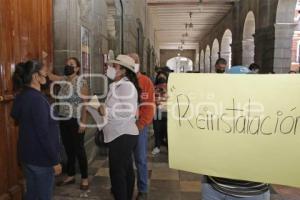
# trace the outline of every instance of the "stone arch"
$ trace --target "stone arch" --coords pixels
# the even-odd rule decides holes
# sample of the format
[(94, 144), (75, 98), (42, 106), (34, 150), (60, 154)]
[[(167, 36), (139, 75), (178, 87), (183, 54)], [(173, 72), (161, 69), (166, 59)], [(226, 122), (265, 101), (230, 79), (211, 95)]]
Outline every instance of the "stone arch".
[(204, 66), (204, 72), (207, 73), (211, 72), (211, 50), (209, 45), (207, 45), (205, 53)]
[(200, 64), (200, 72), (204, 72), (205, 66), (204, 61), (205, 57), (205, 53), (204, 50), (201, 50), (200, 57), (200, 62), (199, 60)]
[(219, 57), (220, 53), (220, 47), (218, 39), (215, 39), (213, 42), (211, 53), (211, 65), (213, 68), (216, 62), (219, 58), (220, 56)]
[(255, 43), (254, 38), (256, 27), (255, 16), (253, 12), (251, 11), (249, 11), (247, 15), (244, 23), (243, 34), (243, 42), (242, 40), (243, 51), (242, 64), (245, 66), (249, 66), (250, 64), (254, 62), (255, 50)]
[(278, 2), (276, 15), (275, 34), (275, 40), (274, 61), (274, 65), (273, 63), (274, 68), (273, 70), (277, 73), (285, 73), (289, 71), (291, 66), (291, 57), (292, 41), (294, 33), (296, 26), (294, 19), (295, 15), (295, 11), (297, 3), (297, 0), (279, 0)]
[(167, 61), (167, 63), (166, 65), (175, 72), (178, 73), (192, 71), (193, 69), (193, 62), (190, 58), (179, 56), (171, 58)]
[(284, 23), (294, 23), (294, 14), (297, 2), (297, 0), (279, 0), (278, 2), (276, 16), (276, 22), (277, 24)]
[(224, 58), (228, 63), (228, 67), (231, 67), (232, 59), (232, 50), (231, 46), (232, 42), (232, 33), (230, 29), (228, 29), (224, 32), (221, 43), (221, 48), (220, 57)]

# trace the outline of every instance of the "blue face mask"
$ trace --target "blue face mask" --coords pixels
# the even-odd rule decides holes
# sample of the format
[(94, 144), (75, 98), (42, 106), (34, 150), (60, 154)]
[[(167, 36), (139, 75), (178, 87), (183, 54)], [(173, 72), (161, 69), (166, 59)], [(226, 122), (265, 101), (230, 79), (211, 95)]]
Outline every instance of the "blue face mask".
[(73, 66), (69, 65), (66, 65), (64, 69), (64, 75), (67, 76), (73, 75), (75, 71)]

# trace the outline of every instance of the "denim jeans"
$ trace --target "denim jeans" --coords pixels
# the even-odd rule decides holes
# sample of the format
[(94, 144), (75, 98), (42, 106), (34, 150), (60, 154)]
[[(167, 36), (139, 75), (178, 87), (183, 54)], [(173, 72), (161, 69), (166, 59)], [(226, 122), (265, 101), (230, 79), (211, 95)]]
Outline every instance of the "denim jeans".
[(52, 198), (53, 191), (55, 178), (54, 173), (53, 167), (41, 167), (32, 165), (24, 164), (23, 166), (25, 178), (26, 180), (26, 194), (25, 192), (24, 200), (51, 200)]
[(148, 176), (147, 157), (148, 137), (148, 127), (144, 127), (144, 129), (140, 131), (139, 137), (138, 139), (138, 143), (134, 151), (134, 154), (135, 162), (137, 169), (137, 183), (139, 192), (147, 192), (148, 188)]
[(270, 200), (270, 193), (269, 191), (263, 194), (256, 196), (244, 198), (238, 198), (223, 194), (214, 189), (211, 185), (207, 183), (203, 183), (202, 186), (202, 200)]

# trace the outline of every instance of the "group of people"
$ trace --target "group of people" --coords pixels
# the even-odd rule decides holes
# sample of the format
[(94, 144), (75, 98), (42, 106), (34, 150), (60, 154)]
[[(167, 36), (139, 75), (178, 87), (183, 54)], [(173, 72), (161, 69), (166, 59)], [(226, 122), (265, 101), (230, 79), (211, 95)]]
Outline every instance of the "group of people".
[[(88, 169), (88, 163), (84, 143), (84, 138), (86, 129), (85, 125), (87, 121), (87, 105), (89, 93), (88, 82), (80, 77), (80, 62), (76, 57), (70, 57), (66, 62), (63, 76), (56, 75), (43, 64), (35, 60), (31, 60), (17, 64), (13, 75), (14, 87), (17, 93), (12, 110), (11, 115), (19, 126), (19, 156), (24, 172), (27, 187), (24, 199), (29, 200), (39, 199), (46, 200), (51, 199), (55, 182), (55, 175), (62, 174), (60, 143), (62, 141), (67, 157), (67, 163), (64, 169), (68, 175), (61, 181), (56, 183), (57, 187), (76, 183), (76, 160), (78, 160), (81, 176), (80, 189), (85, 191), (89, 190)], [(158, 72), (154, 83), (146, 76), (140, 73), (140, 60), (137, 54), (133, 53), (128, 55), (120, 55), (114, 60), (109, 61), (106, 75), (111, 82), (105, 102), (97, 110), (102, 117), (107, 119), (103, 129), (104, 139), (109, 149), (109, 169), (111, 181), (111, 192), (116, 200), (132, 200), (135, 182), (135, 174), (133, 168), (133, 156), (137, 169), (138, 199), (147, 199), (148, 183), (147, 154), (149, 125), (154, 124), (155, 134), (155, 147), (152, 153), (157, 154), (162, 141), (167, 139), (167, 128), (166, 105), (168, 71), (162, 70)], [(58, 92), (59, 106), (58, 112), (54, 111), (42, 89), (49, 81), (58, 81), (62, 83)]]
[[(19, 154), (26, 180), (27, 187), (24, 200), (33, 200), (37, 199), (46, 200), (51, 200), (55, 181), (55, 175), (59, 175), (63, 171), (60, 162), (60, 137), (64, 146), (67, 156), (67, 163), (66, 167), (67, 177), (56, 185), (63, 186), (76, 183), (75, 172), (76, 158), (78, 161), (81, 174), (80, 190), (89, 190), (87, 154), (84, 145), (84, 138), (86, 129), (84, 125), (87, 121), (87, 111), (86, 104), (81, 104), (88, 102), (89, 91), (88, 82), (80, 78), (80, 61), (73, 57), (67, 60), (64, 69), (64, 76), (55, 75), (44, 65), (37, 61), (33, 60), (18, 64), (13, 75), (14, 87), (17, 93), (12, 110), (11, 115), (19, 125)], [(108, 145), (109, 151), (109, 170), (111, 181), (111, 192), (116, 200), (132, 200), (135, 182), (135, 175), (133, 167), (133, 157), (137, 168), (138, 200), (147, 199), (148, 183), (147, 154), (149, 126), (153, 123), (155, 138), (155, 147), (151, 153), (155, 155), (160, 152), (160, 147), (163, 142), (167, 143), (167, 82), (170, 71), (162, 68), (157, 74), (154, 82), (140, 72), (140, 60), (137, 54), (133, 53), (128, 55), (120, 55), (114, 60), (109, 61), (106, 75), (111, 81), (105, 102), (97, 110), (98, 114), (107, 120), (103, 128), (104, 140)], [(202, 194), (202, 200), (220, 200), (224, 199), (235, 200), (239, 199), (248, 200), (270, 200), (269, 184), (267, 184), (205, 176), (203, 181)], [(47, 98), (40, 89), (47, 84), (47, 80), (56, 81), (62, 81), (66, 83), (61, 85), (58, 96), (67, 98), (61, 98), (58, 114), (54, 112)], [(225, 73), (227, 65), (226, 59), (220, 58), (215, 65), (216, 73)], [(260, 69), (256, 66), (250, 66), (249, 71), (255, 73)], [(54, 114), (61, 120), (56, 122)]]

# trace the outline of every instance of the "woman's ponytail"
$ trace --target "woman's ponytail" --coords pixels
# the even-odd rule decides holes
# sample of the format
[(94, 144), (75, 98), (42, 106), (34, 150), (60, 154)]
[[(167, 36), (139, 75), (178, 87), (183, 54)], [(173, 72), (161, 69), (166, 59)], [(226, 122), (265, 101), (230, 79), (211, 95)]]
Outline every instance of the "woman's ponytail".
[(12, 78), (13, 82), (13, 86), (15, 91), (19, 91), (19, 90), (24, 88), (25, 86), (30, 84), (32, 80), (32, 75), (37, 72), (42, 68), (42, 66), (38, 61), (34, 60), (28, 60), (30, 61), (18, 63), (15, 68), (15, 71)]
[(21, 62), (22, 63), (18, 63), (15, 68), (15, 71), (12, 78), (13, 80), (13, 86), (15, 91), (17, 91), (22, 88), (24, 87), (24, 78), (23, 80), (24, 74), (24, 67), (25, 63)]

